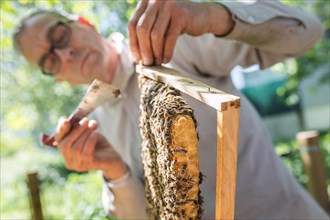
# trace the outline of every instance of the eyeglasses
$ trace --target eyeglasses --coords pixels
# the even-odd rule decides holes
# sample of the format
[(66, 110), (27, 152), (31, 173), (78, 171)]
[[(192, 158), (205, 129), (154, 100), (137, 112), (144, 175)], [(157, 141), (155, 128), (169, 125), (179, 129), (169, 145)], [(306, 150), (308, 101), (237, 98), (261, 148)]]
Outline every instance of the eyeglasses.
[(47, 53), (42, 56), (38, 63), (41, 70), (43, 74), (52, 76), (57, 74), (59, 72), (61, 64), (61, 61), (57, 54), (53, 51), (56, 49), (60, 49), (64, 48), (68, 46), (71, 38), (71, 31), (72, 33), (71, 27), (67, 24), (73, 21), (72, 20), (66, 19), (62, 19), (55, 24), (55, 25), (50, 28), (47, 34), (47, 38), (50, 44), (50, 48)]

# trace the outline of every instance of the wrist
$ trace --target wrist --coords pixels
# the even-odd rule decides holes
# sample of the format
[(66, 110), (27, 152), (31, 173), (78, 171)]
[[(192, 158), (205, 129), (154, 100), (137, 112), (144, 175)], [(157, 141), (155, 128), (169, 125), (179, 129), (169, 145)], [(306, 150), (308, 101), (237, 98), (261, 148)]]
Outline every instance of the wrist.
[(108, 187), (113, 189), (116, 188), (121, 187), (127, 184), (129, 181), (132, 175), (131, 171), (130, 170), (128, 166), (127, 169), (127, 170), (125, 174), (119, 178), (115, 179), (112, 179), (110, 180), (105, 177), (103, 173), (103, 179), (105, 183)]
[(127, 174), (129, 170), (127, 166), (124, 162), (122, 162), (116, 167), (111, 167), (111, 169), (107, 170), (102, 170), (103, 175), (106, 180), (108, 180), (113, 181), (121, 178), (126, 174)]
[(209, 4), (209, 16), (211, 20), (209, 27), (208, 32), (214, 34), (218, 36), (224, 36), (229, 34), (233, 29), (235, 25), (235, 22), (233, 21), (231, 12), (223, 5), (218, 3), (212, 3), (214, 4)]

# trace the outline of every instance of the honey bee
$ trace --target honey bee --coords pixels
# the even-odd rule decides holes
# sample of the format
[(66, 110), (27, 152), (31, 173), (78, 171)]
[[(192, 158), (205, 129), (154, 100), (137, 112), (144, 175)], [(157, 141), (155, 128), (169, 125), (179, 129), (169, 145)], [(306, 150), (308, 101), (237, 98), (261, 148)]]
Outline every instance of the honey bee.
[(181, 173), (182, 175), (186, 172), (187, 166), (186, 162), (185, 165), (184, 163), (181, 169)]
[(173, 148), (173, 152), (175, 153), (186, 154), (187, 152), (188, 151), (182, 148)]
[(204, 175), (200, 172), (199, 173), (199, 184), (201, 184), (206, 176)]

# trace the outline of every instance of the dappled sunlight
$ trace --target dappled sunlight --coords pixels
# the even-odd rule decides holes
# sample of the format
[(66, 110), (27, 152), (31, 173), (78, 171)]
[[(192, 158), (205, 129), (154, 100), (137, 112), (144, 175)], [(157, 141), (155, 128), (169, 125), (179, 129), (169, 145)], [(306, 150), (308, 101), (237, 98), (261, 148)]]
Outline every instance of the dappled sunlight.
[[(39, 70), (30, 66), (13, 48), (12, 36), (14, 32), (14, 28), (25, 13), (36, 8), (50, 10), (62, 10), (83, 15), (91, 22), (102, 35), (107, 36), (114, 31), (118, 31), (127, 36), (126, 24), (133, 13), (137, 0), (115, 1), (73, 1), (49, 0), (38, 1), (24, 0), (10, 1), (1, 1), (1, 36), (0, 40), (1, 48), (1, 73), (0, 86), (1, 104), (1, 125), (0, 129), (1, 159), (0, 174), (1, 208), (0, 213), (1, 219), (31, 219), (31, 210), (29, 202), (29, 191), (27, 183), (27, 174), (31, 172), (37, 172), (40, 183), (42, 209), (45, 219), (107, 219), (101, 203), (101, 193), (102, 181), (101, 174), (97, 171), (79, 173), (67, 170), (59, 151), (42, 146), (39, 141), (40, 132), (54, 132), (59, 116), (68, 116), (74, 109), (80, 101), (86, 90), (86, 86), (72, 87), (66, 83), (55, 83), (54, 78), (42, 75)], [(329, 43), (329, 27), (327, 27), (326, 38), (322, 40), (304, 56), (275, 65), (270, 69), (276, 74), (281, 74), (289, 79), (281, 87), (276, 89), (275, 93), (288, 106), (295, 106), (300, 100), (297, 89), (302, 80), (314, 73), (317, 68), (326, 65), (328, 61)], [(276, 152), (280, 155), (291, 172), (302, 185), (306, 187), (308, 180), (299, 154), (298, 145), (294, 139), (282, 139), (278, 136), (276, 140)], [(327, 1), (315, 0), (315, 4), (305, 4), (308, 0), (295, 1), (291, 0), (283, 0), (289, 4), (304, 7), (324, 20), (324, 26), (329, 25), (328, 9), (322, 5)], [(330, 171), (330, 131), (323, 131), (321, 137), (321, 150), (324, 157), (326, 169)], [(315, 87), (329, 83), (329, 78), (327, 74)], [(269, 99), (267, 103), (274, 108), (274, 101)], [(215, 95), (209, 94), (208, 99), (212, 99)], [(330, 182), (328, 182), (328, 192), (330, 195)], [(292, 123), (289, 127), (292, 131)], [(281, 127), (280, 131), (286, 129)]]
[[(53, 132), (56, 127), (58, 118), (63, 115), (68, 116), (81, 99), (86, 89), (84, 86), (72, 88), (66, 83), (56, 83), (52, 77), (42, 75), (39, 70), (28, 65), (26, 61), (13, 50), (12, 36), (14, 32), (14, 27), (26, 13), (35, 9), (65, 10), (69, 12), (81, 14), (91, 21), (102, 34), (107, 35), (112, 31), (126, 32), (125, 24), (132, 14), (137, 1), (133, 0), (128, 2), (122, 1), (115, 2), (95, 1), (81, 1), (77, 3), (70, 1), (63, 2), (58, 0), (46, 1), (7, 1), (1, 2), (1, 89), (1, 199), (1, 219), (31, 219), (31, 213), (29, 205), (29, 196), (27, 182), (27, 174), (31, 172), (37, 172), (40, 182), (42, 208), (44, 217), (48, 219), (105, 219), (106, 215), (101, 204), (101, 189), (102, 180), (98, 171), (80, 174), (67, 170), (61, 157), (57, 151), (40, 145), (39, 136), (41, 132)], [(111, 23), (107, 17), (112, 10), (112, 21), (121, 21), (116, 23)]]

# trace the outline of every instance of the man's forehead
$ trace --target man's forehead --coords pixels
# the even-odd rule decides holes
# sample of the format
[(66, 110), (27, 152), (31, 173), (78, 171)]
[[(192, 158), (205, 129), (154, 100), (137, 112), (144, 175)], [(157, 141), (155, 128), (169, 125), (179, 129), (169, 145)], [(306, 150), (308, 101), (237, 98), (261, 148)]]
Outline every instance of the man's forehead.
[(49, 46), (46, 37), (47, 33), (50, 27), (56, 23), (60, 17), (53, 14), (41, 13), (29, 18), (25, 21), (25, 27), (20, 37), (22, 53), (31, 64), (36, 65), (40, 58), (41, 54), (48, 50)]

